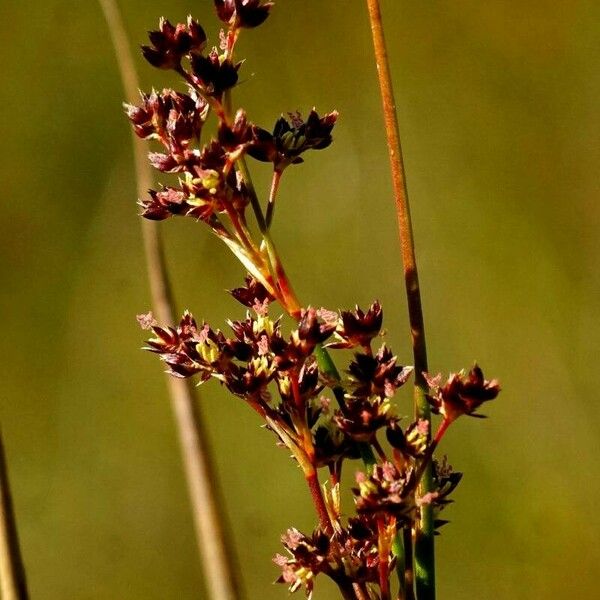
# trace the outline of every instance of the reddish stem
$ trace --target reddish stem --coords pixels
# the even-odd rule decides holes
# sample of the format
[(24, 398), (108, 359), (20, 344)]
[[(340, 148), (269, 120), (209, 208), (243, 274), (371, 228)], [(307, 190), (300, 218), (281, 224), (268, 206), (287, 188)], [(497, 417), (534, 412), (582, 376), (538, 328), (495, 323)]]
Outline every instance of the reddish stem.
[(321, 526), (325, 533), (332, 534), (333, 532), (333, 527), (325, 503), (322, 493), (316, 470), (313, 470), (305, 475), (308, 486), (319, 517), (320, 526)]
[(385, 523), (384, 517), (377, 517), (378, 534), (379, 540), (378, 539), (379, 561), (378, 568), (379, 576), (380, 594), (381, 600), (391, 600), (389, 581), (389, 544), (387, 540), (386, 524)]

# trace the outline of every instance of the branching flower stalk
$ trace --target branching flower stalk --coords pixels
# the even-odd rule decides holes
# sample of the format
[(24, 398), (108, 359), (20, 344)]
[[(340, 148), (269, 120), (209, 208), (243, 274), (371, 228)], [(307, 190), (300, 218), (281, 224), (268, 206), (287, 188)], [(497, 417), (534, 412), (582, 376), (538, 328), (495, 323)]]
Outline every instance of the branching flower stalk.
[[(306, 152), (328, 148), (338, 115), (335, 111), (320, 116), (314, 108), (305, 120), (298, 112), (280, 117), (270, 131), (252, 123), (243, 109), (234, 110), (232, 93), (242, 64), (233, 56), (241, 32), (261, 25), (270, 14), (273, 4), (259, 0), (214, 0), (217, 15), (224, 24), (218, 46), (210, 48), (203, 28), (191, 17), (176, 26), (162, 18), (142, 53), (153, 66), (179, 74), (186, 91), (168, 89), (141, 94), (141, 104), (125, 106), (136, 135), (158, 143), (162, 150), (148, 154), (150, 162), (160, 172), (178, 177), (140, 200), (143, 218), (160, 221), (175, 216), (190, 217), (203, 224), (236, 255), (248, 273), (243, 284), (230, 292), (246, 310), (244, 318), (228, 321), (229, 333), (197, 320), (186, 310), (177, 326), (157, 322), (152, 313), (139, 316), (140, 325), (151, 332), (146, 349), (158, 355), (174, 378), (196, 378), (199, 385), (213, 378), (253, 410), (302, 471), (318, 522), (310, 534), (291, 528), (281, 537), (287, 555), (276, 555), (275, 562), (282, 572), (278, 580), (293, 592), (303, 587), (310, 599), (319, 573), (331, 578), (345, 600), (372, 600), (413, 599), (412, 574), (419, 563), (413, 560), (412, 533), (429, 514), (436, 529), (446, 522), (437, 518), (462, 476), (433, 454), (450, 424), (463, 415), (473, 415), (484, 402), (494, 399), (500, 390), (496, 380), (487, 381), (478, 366), (451, 375), (445, 383), (421, 370), (414, 374), (424, 402), (415, 418), (404, 424), (391, 401), (415, 370), (400, 363), (382, 337), (383, 309), (377, 300), (364, 309), (336, 311), (303, 304), (296, 296), (272, 235), (277, 193), (287, 167), (301, 163)], [(344, 464), (362, 458), (366, 468), (355, 475), (353, 517), (341, 504)], [(248, 164), (250, 159), (272, 165), (272, 183), (263, 201), (255, 189)], [(352, 350), (352, 358), (341, 376), (329, 351)], [(204, 136), (205, 122), (212, 111), (218, 123), (212, 139)], [(443, 418), (434, 438), (430, 434), (429, 411)], [(281, 312), (293, 318), (292, 331), (285, 333)], [(425, 365), (424, 356), (415, 360), (418, 369)], [(391, 575), (399, 569), (398, 585)]]
[[(168, 389), (179, 435), (182, 455), (189, 491), (198, 544), (203, 563), (205, 579), (212, 598), (216, 600), (238, 600), (241, 596), (241, 584), (232, 543), (227, 530), (227, 526), (208, 443), (201, 416), (197, 408), (197, 393), (192, 381), (167, 377)], [(175, 307), (159, 230), (156, 223), (142, 219), (142, 234), (153, 308), (163, 323), (173, 324), (175, 320)], [(139, 88), (137, 74), (116, 0), (99, 0), (111, 35), (125, 93), (133, 100)], [(146, 146), (134, 135), (133, 146), (138, 193), (140, 197), (152, 186), (153, 178), (151, 169), (146, 157)]]

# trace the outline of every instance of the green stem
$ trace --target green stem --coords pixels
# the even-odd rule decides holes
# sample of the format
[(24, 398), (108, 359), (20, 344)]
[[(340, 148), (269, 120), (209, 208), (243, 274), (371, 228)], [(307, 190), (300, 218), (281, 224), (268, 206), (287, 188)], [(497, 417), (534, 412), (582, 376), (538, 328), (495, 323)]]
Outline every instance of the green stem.
[(392, 548), (393, 555), (396, 557), (396, 561), (395, 568), (399, 584), (399, 588), (397, 600), (406, 600), (405, 591), (405, 580), (406, 558), (404, 550), (403, 535), (403, 530), (397, 530), (396, 534), (393, 541)]
[(2, 600), (28, 600), (28, 595), (25, 571), (20, 550), (15, 516), (9, 482), (5, 455), (1, 432), (0, 433), (0, 588)]
[[(319, 344), (315, 349), (315, 354), (319, 370), (335, 381), (340, 382), (341, 378), (339, 373), (328, 351)], [(371, 447), (367, 442), (358, 444), (361, 457), (370, 474), (372, 467), (378, 462)], [(345, 403), (344, 396), (344, 391), (341, 385), (333, 387), (333, 391), (337, 401), (343, 407)]]
[[(385, 124), (401, 247), (410, 326), (412, 338), (415, 372), (415, 417), (430, 422), (430, 408), (426, 398), (427, 386), (423, 374), (427, 369), (427, 358), (424, 325), (411, 219), (396, 110), (379, 0), (367, 0)], [(425, 506), (421, 512), (421, 521), (417, 523), (415, 553), (417, 596), (418, 600), (435, 600), (434, 526), (432, 506)], [(424, 472), (420, 488), (421, 495), (431, 491), (433, 483), (432, 469), (430, 463)]]

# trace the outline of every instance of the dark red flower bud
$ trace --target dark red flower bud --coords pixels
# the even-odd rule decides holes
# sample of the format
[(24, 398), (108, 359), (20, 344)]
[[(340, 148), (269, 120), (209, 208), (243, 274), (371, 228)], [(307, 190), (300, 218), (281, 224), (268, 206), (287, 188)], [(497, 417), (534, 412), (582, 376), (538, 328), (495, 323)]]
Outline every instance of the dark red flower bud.
[(391, 398), (399, 387), (405, 383), (412, 371), (412, 367), (398, 365), (396, 357), (384, 343), (376, 355), (361, 353), (356, 353), (354, 359), (351, 363), (348, 370), (353, 397), (368, 397), (376, 395), (382, 398)]
[(230, 125), (223, 120), (219, 123), (218, 135), (218, 139), (221, 145), (226, 149), (231, 152), (248, 143), (252, 140), (252, 135), (251, 124), (249, 124), (244, 109), (239, 109), (236, 114), (233, 123)]
[(298, 164), (302, 162), (301, 154), (310, 149), (324, 149), (332, 143), (331, 132), (338, 116), (337, 110), (320, 118), (313, 108), (305, 123), (299, 113), (289, 115), (290, 121), (286, 120), (283, 116), (276, 122), (272, 134), (265, 130), (255, 126), (253, 128), (253, 141), (248, 148), (248, 152), (253, 158), (265, 162), (273, 162), (275, 170), (281, 171), (291, 164)]
[(191, 61), (192, 73), (206, 95), (221, 99), (223, 92), (235, 86), (238, 80), (238, 71), (242, 63), (233, 64), (231, 60), (222, 58), (214, 48), (208, 56), (196, 55), (192, 56)]
[(250, 275), (245, 277), (245, 286), (230, 290), (231, 295), (239, 302), (246, 307), (254, 309), (260, 316), (264, 316), (268, 308), (268, 304), (275, 299), (259, 281)]
[(267, 18), (274, 3), (270, 2), (261, 3), (261, 0), (214, 0), (215, 7), (220, 20), (234, 27), (253, 28), (262, 24)]
[(149, 190), (150, 198), (140, 201), (140, 205), (142, 209), (141, 217), (142, 216), (150, 220), (163, 220), (173, 215), (184, 214), (187, 210), (185, 194), (180, 190), (170, 187), (166, 187), (160, 191)]
[(378, 335), (381, 329), (383, 318), (383, 313), (382, 308), (379, 302), (375, 301), (365, 314), (357, 305), (354, 311), (343, 311), (341, 314), (341, 321), (336, 330), (335, 334), (339, 341), (328, 344), (328, 347), (335, 348), (350, 348), (358, 346), (368, 347), (372, 339)]
[(441, 375), (434, 378), (427, 377), (428, 384), (433, 393), (427, 396), (434, 412), (442, 415), (451, 422), (463, 414), (481, 418), (484, 415), (474, 414), (477, 409), (485, 402), (495, 399), (498, 395), (501, 389), (497, 380), (485, 380), (482, 370), (476, 364), (467, 374), (463, 371), (451, 375), (443, 386), (439, 386)]
[(148, 156), (149, 161), (153, 167), (162, 172), (175, 172), (179, 170), (179, 165), (176, 159), (173, 155), (154, 152), (150, 152)]
[(389, 423), (386, 432), (386, 436), (391, 446), (402, 454), (407, 459), (421, 457), (427, 448), (429, 437), (429, 422), (423, 419), (421, 419), (410, 424), (404, 433), (398, 421), (394, 420)]
[(176, 69), (180, 67), (183, 56), (188, 55), (194, 56), (202, 52), (206, 45), (206, 34), (200, 25), (189, 16), (187, 23), (174, 26), (166, 19), (161, 18), (159, 22), (159, 29), (148, 33), (152, 46), (142, 46), (142, 52), (147, 61), (155, 67), (165, 69)]
[(371, 442), (379, 429), (389, 426), (390, 422), (396, 419), (390, 412), (391, 406), (390, 402), (386, 399), (380, 398), (376, 398), (372, 400), (365, 398), (349, 398), (341, 409), (336, 412), (333, 418), (337, 426), (349, 437), (357, 442)]
[(170, 89), (165, 89), (160, 93), (154, 91), (149, 95), (141, 94), (142, 102), (141, 106), (125, 104), (124, 107), (137, 135), (142, 138), (155, 138), (162, 142), (171, 153), (181, 153), (188, 145), (192, 139), (199, 139), (202, 127), (206, 119), (208, 111), (208, 103), (192, 91), (190, 95), (177, 92)]
[(335, 325), (330, 322), (323, 321), (319, 316), (318, 311), (312, 307), (307, 308), (309, 309), (304, 310), (300, 319), (298, 327), (298, 335), (299, 339), (313, 347), (325, 341), (333, 332)]

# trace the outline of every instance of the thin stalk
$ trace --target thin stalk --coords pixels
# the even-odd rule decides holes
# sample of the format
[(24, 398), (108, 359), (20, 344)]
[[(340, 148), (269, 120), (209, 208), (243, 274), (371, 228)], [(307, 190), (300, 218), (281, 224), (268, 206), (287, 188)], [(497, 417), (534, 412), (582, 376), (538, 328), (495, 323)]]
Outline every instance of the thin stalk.
[(393, 539), (392, 550), (393, 554), (396, 558), (395, 568), (399, 584), (399, 588), (397, 598), (396, 600), (406, 600), (405, 591), (406, 582), (405, 579), (406, 559), (404, 550), (403, 535), (403, 529), (399, 529)]
[(27, 587), (25, 570), (20, 550), (15, 516), (8, 476), (7, 465), (1, 431), (0, 433), (0, 593), (2, 600), (25, 600), (29, 598)]
[(318, 514), (320, 525), (326, 533), (333, 534), (333, 526), (327, 510), (320, 485), (316, 469), (313, 469), (305, 475), (306, 480), (314, 503)]
[(405, 600), (415, 600), (414, 581), (413, 558), (413, 539), (412, 532), (410, 527), (405, 527), (403, 530), (404, 550), (405, 556), (405, 571), (404, 575), (405, 589)]
[(285, 301), (284, 308), (288, 311), (290, 315), (297, 319), (299, 318), (301, 308), (296, 295), (286, 274), (282, 263), (269, 232), (248, 167), (244, 157), (242, 155), (237, 162), (238, 170), (242, 178), (250, 196), (251, 205), (255, 214), (258, 226), (266, 247), (268, 255), (276, 277), (279, 289)]
[[(192, 507), (198, 545), (203, 562), (203, 570), (212, 600), (239, 600), (242, 596), (240, 579), (232, 546), (222, 510), (223, 504), (216, 481), (216, 475), (202, 421), (197, 408), (197, 398), (194, 385), (191, 381), (167, 377), (168, 387), (179, 436), (183, 460)], [(162, 243), (156, 224), (147, 220), (142, 220), (143, 240), (153, 307), (156, 316), (163, 323), (174, 323), (175, 315), (174, 304), (168, 276)], [(109, 29), (126, 95), (132, 99), (137, 95), (138, 81), (123, 22), (115, 0), (99, 0)], [(146, 158), (146, 149), (134, 135), (134, 153), (137, 184), (139, 196), (143, 195), (152, 184), (152, 174)]]
[(277, 193), (279, 188), (280, 180), (281, 182), (282, 171), (275, 169), (273, 173), (271, 187), (268, 202), (266, 214), (266, 225), (267, 229), (270, 228), (274, 214), (275, 205)]
[(377, 522), (378, 526), (378, 540), (379, 562), (378, 568), (379, 576), (380, 596), (381, 600), (391, 600), (389, 577), (389, 564), (388, 566), (390, 547), (389, 549), (388, 534), (383, 517), (379, 517)]
[[(415, 372), (415, 417), (430, 422), (430, 409), (426, 398), (427, 386), (423, 373), (427, 371), (427, 357), (424, 324), (412, 227), (397, 116), (388, 58), (385, 41), (379, 0), (367, 0), (385, 124), (400, 239), (413, 349)], [(432, 506), (422, 508), (420, 521), (417, 525), (415, 555), (415, 560), (417, 583), (417, 596), (419, 600), (435, 600), (434, 526)], [(433, 483), (431, 465), (428, 465), (423, 475), (420, 492), (424, 494), (431, 491)]]
[(354, 583), (353, 585), (357, 600), (371, 600), (371, 596), (366, 588), (366, 584), (362, 583)]

